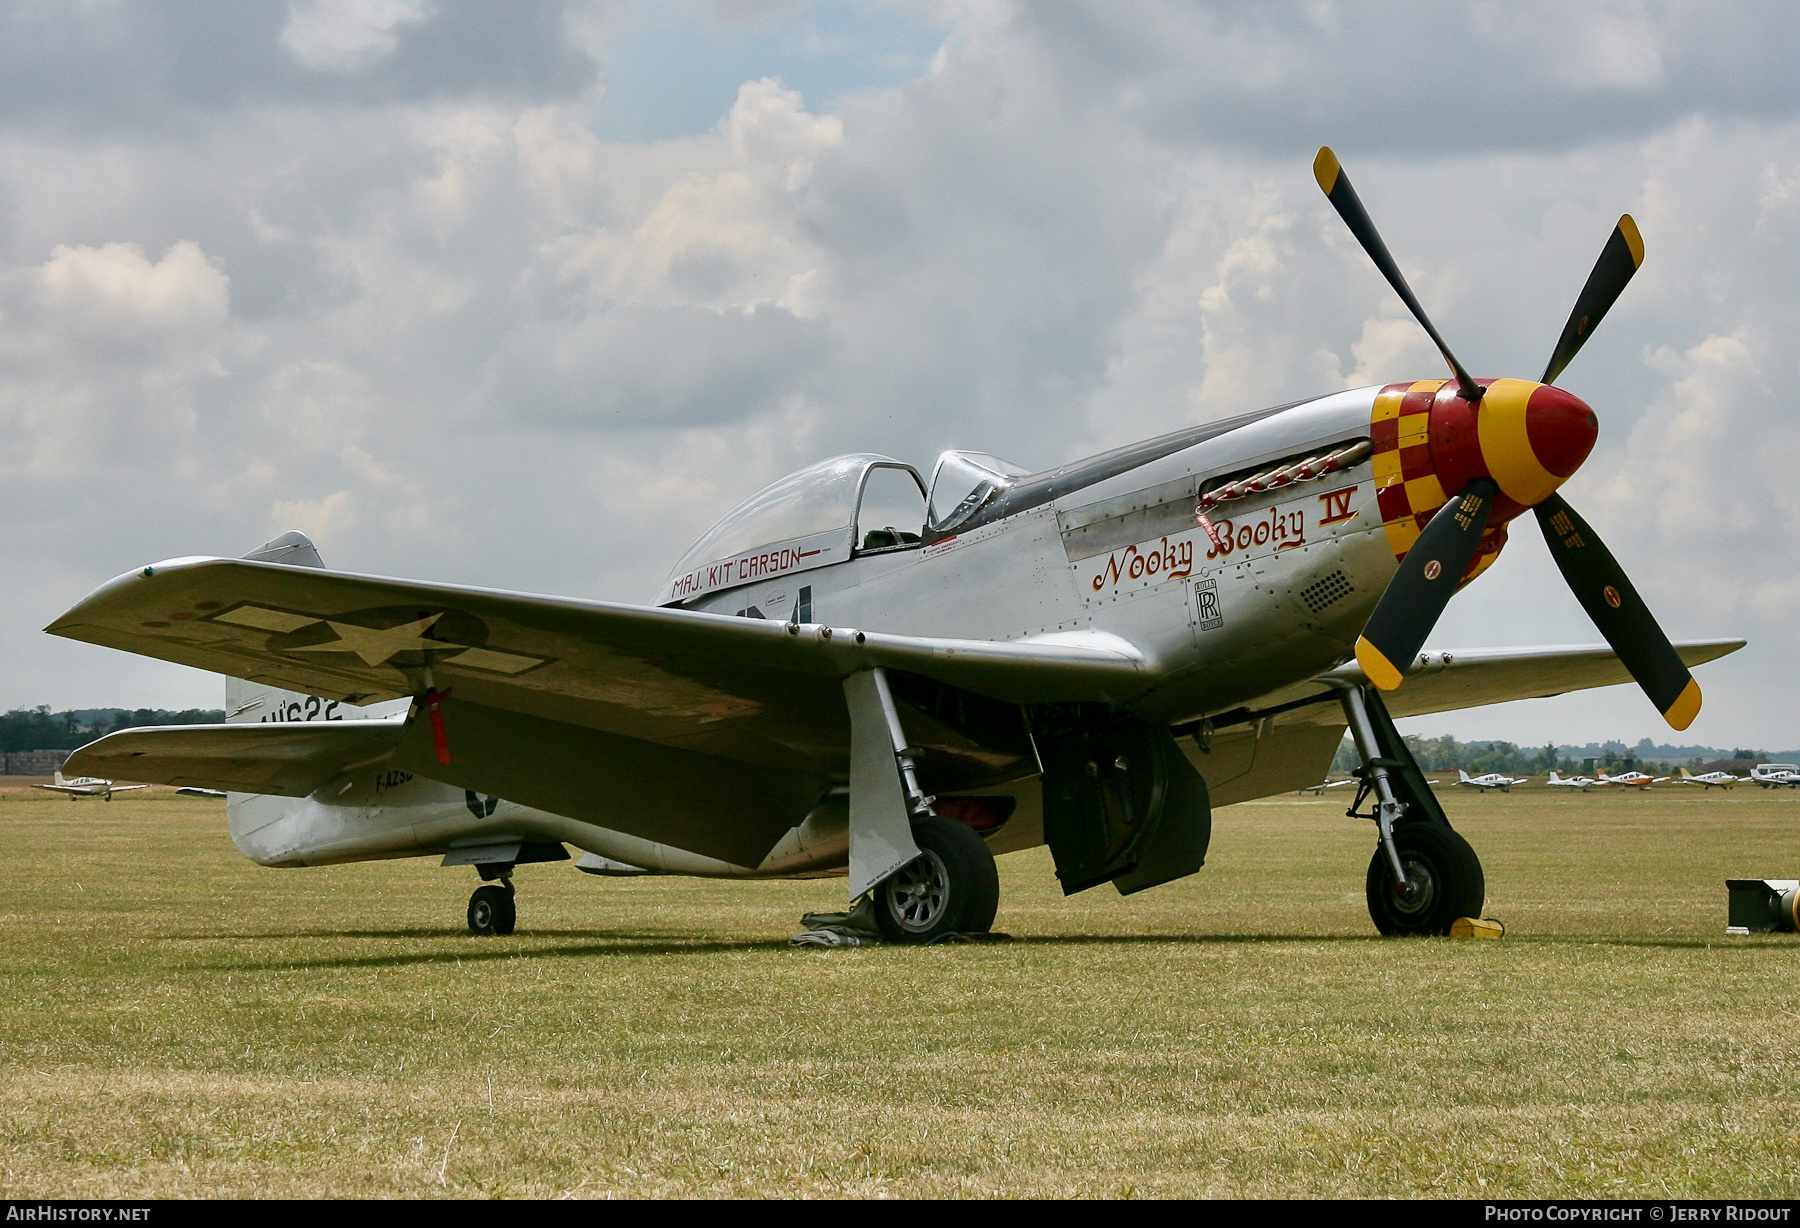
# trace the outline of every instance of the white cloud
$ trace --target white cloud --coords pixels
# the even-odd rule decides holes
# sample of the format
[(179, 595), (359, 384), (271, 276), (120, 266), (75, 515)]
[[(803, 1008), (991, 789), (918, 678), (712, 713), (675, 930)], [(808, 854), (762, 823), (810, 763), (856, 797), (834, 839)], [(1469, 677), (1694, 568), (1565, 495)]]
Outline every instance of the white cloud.
[(301, 0), (290, 5), (287, 23), (281, 32), (281, 42), (303, 66), (316, 71), (347, 72), (368, 67), (394, 50), (401, 27), (424, 20), (430, 14), (426, 0)]
[(159, 261), (151, 262), (138, 244), (113, 241), (98, 247), (58, 245), (36, 275), (47, 311), (61, 316), (64, 323), (85, 332), (136, 335), (146, 331), (167, 332), (208, 328), (222, 322), (228, 310), (228, 280), (195, 243), (185, 240), (172, 245)]

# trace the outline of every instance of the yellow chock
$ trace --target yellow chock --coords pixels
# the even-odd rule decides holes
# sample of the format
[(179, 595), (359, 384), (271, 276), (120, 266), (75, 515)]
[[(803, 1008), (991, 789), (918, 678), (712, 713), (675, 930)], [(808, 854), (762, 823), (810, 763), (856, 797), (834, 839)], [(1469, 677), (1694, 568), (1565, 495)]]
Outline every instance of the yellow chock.
[(1449, 936), (1459, 938), (1501, 938), (1505, 931), (1505, 925), (1497, 920), (1466, 917), (1455, 919), (1450, 928)]

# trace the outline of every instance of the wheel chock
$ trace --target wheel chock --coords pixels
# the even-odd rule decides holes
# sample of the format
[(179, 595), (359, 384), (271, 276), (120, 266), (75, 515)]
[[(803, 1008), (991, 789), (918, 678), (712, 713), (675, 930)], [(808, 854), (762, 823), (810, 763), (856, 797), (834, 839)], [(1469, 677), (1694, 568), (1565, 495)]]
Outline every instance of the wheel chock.
[(1460, 917), (1454, 921), (1449, 930), (1449, 936), (1456, 938), (1501, 938), (1506, 930), (1502, 921), (1489, 918)]

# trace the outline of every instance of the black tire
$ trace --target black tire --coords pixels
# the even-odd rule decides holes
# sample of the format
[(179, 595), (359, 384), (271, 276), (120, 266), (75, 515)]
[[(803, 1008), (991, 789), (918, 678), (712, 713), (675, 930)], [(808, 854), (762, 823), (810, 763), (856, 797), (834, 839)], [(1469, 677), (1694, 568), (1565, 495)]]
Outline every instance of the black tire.
[(897, 943), (926, 943), (950, 933), (985, 933), (991, 928), (998, 907), (999, 883), (994, 857), (981, 836), (962, 823), (936, 815), (915, 821), (911, 831), (922, 854), (874, 888), (876, 921), (886, 941)]
[(1369, 912), (1379, 933), (1390, 936), (1445, 935), (1458, 917), (1480, 917), (1485, 900), (1485, 883), (1482, 867), (1473, 849), (1458, 833), (1444, 824), (1415, 822), (1399, 824), (1393, 831), (1397, 853), (1415, 890), (1408, 895), (1396, 891), (1394, 875), (1385, 851), (1378, 843), (1367, 872), (1366, 893)]
[(479, 887), (471, 896), (467, 912), (467, 919), (470, 933), (483, 936), (509, 935), (514, 932), (516, 921), (516, 907), (510, 885), (490, 885)]

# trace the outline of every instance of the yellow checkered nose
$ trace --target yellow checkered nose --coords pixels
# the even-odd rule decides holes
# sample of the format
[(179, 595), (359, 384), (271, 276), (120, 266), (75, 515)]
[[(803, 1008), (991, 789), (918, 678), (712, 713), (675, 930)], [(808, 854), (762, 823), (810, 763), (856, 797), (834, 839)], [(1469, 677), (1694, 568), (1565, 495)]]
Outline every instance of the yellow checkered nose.
[(1501, 491), (1489, 523), (1497, 534), (1505, 523), (1552, 494), (1585, 460), (1597, 437), (1597, 417), (1581, 399), (1553, 386), (1513, 379), (1481, 381), (1485, 393), (1478, 408), (1460, 395), (1456, 383), (1439, 379), (1392, 385), (1378, 393), (1372, 413), (1371, 434), (1379, 506), (1396, 554), (1402, 556), (1437, 509), (1475, 477), (1493, 477)]

